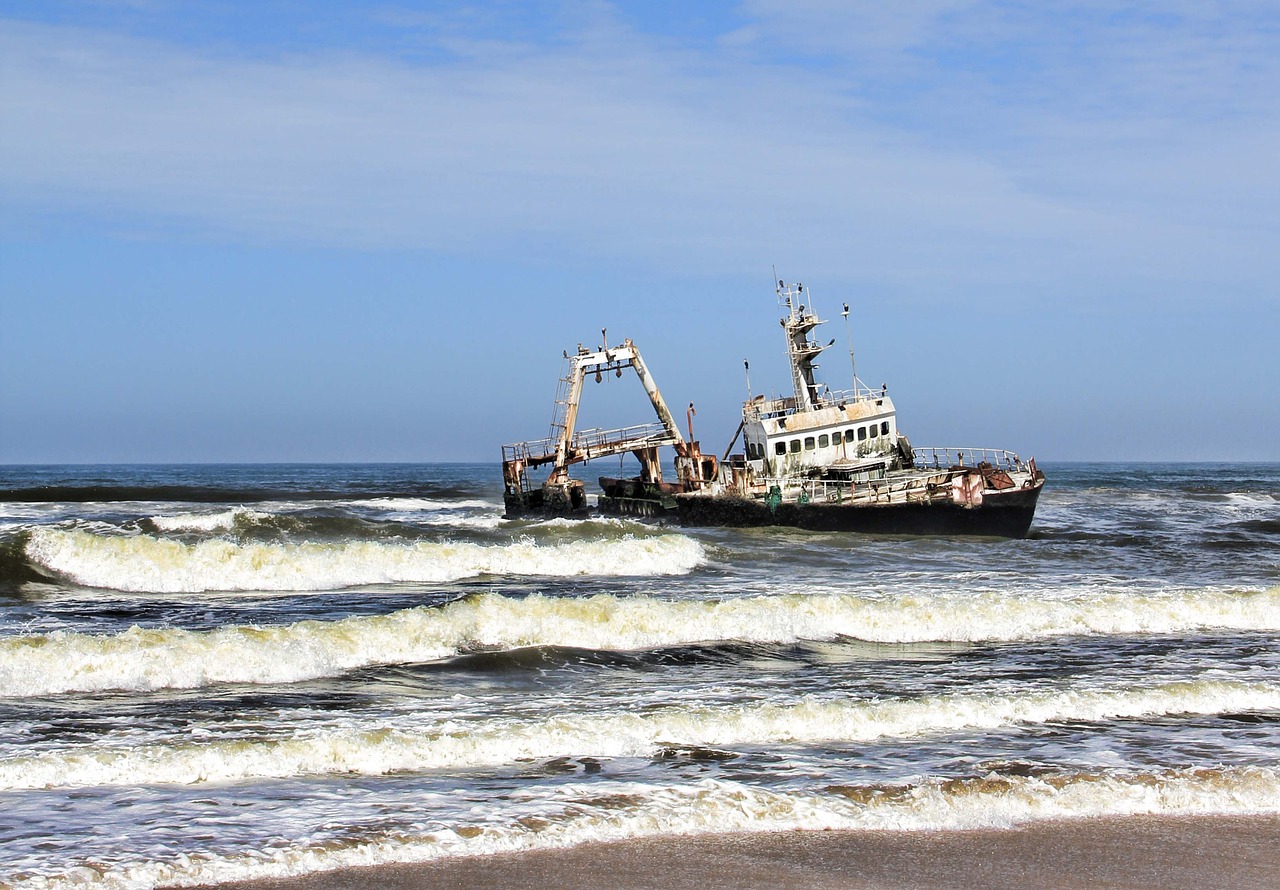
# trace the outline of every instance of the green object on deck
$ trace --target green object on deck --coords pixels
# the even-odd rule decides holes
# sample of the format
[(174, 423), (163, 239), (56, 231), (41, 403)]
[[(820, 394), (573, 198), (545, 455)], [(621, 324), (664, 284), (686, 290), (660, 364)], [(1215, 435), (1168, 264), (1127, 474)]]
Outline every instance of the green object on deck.
[(766, 505), (772, 514), (776, 514), (776, 511), (782, 500), (782, 495), (780, 487), (774, 484), (770, 489), (765, 500)]

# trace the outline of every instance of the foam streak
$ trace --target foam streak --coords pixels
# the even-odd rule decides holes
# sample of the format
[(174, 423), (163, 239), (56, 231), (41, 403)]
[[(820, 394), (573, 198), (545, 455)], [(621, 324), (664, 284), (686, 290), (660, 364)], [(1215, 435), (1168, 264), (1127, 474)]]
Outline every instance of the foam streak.
[(863, 741), (1068, 720), (1097, 722), (1179, 714), (1210, 714), (1226, 711), (1280, 710), (1280, 685), (1218, 681), (1183, 681), (1146, 689), (1049, 691), (1026, 694), (931, 696), (908, 700), (874, 701), (809, 699), (793, 705), (762, 704), (727, 707), (671, 707), (648, 713), (570, 714), (540, 721), (484, 720), (470, 725), (453, 721), (416, 728), (393, 724), (369, 725), (365, 722), (260, 741), (224, 740), (202, 744), (154, 744), (128, 747), (58, 750), (0, 760), (0, 790), (71, 786), (168, 783), (184, 784), (334, 773), (376, 775), (413, 770), (466, 768), (562, 757), (648, 757), (664, 746), (728, 747), (843, 741)]
[[(1280, 773), (1265, 768), (1225, 768), (1210, 770), (1172, 770), (1111, 776), (1083, 773), (1044, 778), (992, 777), (963, 780), (932, 780), (894, 789), (848, 789), (854, 793), (775, 792), (720, 780), (673, 787), (616, 783), (610, 787), (619, 805), (600, 805), (605, 786), (565, 786), (544, 820), (487, 821), (482, 825), (461, 825), (416, 835), (378, 835), (343, 844), (304, 842), (238, 856), (185, 855), (172, 861), (119, 866), (90, 876), (96, 885), (111, 889), (193, 885), (294, 876), (343, 868), (429, 861), (452, 857), (563, 848), (588, 843), (674, 835), (803, 830), (958, 830), (1003, 827), (1040, 820), (1092, 818), (1137, 815), (1272, 814), (1280, 812)], [(60, 887), (83, 881), (82, 874), (35, 879), (31, 887)]]
[[(333, 676), (364, 666), (427, 662), (474, 650), (550, 646), (602, 650), (635, 650), (721, 641), (776, 643), (849, 637), (884, 643), (1023, 640), (1056, 636), (1194, 632), (1219, 629), (1280, 631), (1280, 587), (1265, 591), (1181, 591), (1164, 594), (1101, 594), (1058, 600), (1003, 594), (878, 597), (852, 594), (759, 596), (715, 601), (668, 600), (601, 594), (589, 597), (553, 598), (537, 595), (519, 599), (484, 593), (440, 607), (417, 607), (380, 616), (358, 616), (330, 622), (310, 621), (275, 627), (231, 626), (201, 633), (175, 628), (131, 629), (113, 637), (62, 632), (0, 638), (0, 696), (24, 696), (111, 689), (193, 688), (216, 683), (278, 683)], [(702, 552), (696, 543), (686, 553), (683, 537), (614, 542), (639, 561), (654, 560), (670, 571), (679, 556), (694, 561)]]

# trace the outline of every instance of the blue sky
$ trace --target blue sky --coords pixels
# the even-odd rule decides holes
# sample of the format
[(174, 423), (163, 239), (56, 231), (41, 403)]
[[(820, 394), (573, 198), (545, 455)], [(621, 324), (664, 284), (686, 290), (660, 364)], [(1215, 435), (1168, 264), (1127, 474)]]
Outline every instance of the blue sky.
[[(914, 443), (1005, 447), (1046, 460), (1280, 459), (1280, 12), (1274, 3), (1138, 3), (846, 2), (361, 4), (50, 0), (0, 3), (0, 462), (497, 460), (499, 443), (545, 434), (563, 349), (630, 336), (639, 344), (676, 414), (695, 401), (699, 439), (719, 452), (734, 432), (748, 358), (755, 392), (788, 387), (770, 272), (808, 284), (836, 342), (820, 372), (838, 389), (849, 376), (839, 304), (851, 303), (860, 376), (888, 386)], [(588, 389), (583, 421), (607, 426), (650, 419), (638, 383), (627, 379)]]

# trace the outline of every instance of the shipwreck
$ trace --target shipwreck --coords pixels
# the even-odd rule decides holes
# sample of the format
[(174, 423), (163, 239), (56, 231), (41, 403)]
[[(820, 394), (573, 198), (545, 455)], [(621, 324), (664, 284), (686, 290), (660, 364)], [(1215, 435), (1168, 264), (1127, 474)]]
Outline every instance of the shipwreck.
[[(740, 426), (721, 458), (702, 452), (698, 442), (682, 435), (637, 346), (629, 339), (614, 347), (604, 346), (564, 354), (566, 369), (560, 380), (548, 437), (502, 446), (506, 517), (585, 517), (593, 513), (670, 520), (691, 526), (791, 526), (814, 530), (893, 534), (1026, 536), (1046, 478), (1033, 459), (1024, 463), (1014, 452), (990, 448), (913, 446), (898, 428), (896, 409), (886, 386), (867, 388), (853, 371), (851, 389), (833, 391), (815, 378), (815, 359), (835, 341), (823, 345), (813, 337), (820, 320), (801, 285), (778, 281), (776, 289), (792, 379), (792, 395), (779, 398), (750, 395), (742, 405)], [(608, 430), (576, 428), (585, 379), (636, 373), (658, 418), (654, 422)], [(630, 478), (601, 477), (594, 507), (583, 482), (569, 475), (574, 464), (630, 453), (640, 462), (639, 474)], [(674, 450), (675, 481), (663, 479), (662, 448)]]

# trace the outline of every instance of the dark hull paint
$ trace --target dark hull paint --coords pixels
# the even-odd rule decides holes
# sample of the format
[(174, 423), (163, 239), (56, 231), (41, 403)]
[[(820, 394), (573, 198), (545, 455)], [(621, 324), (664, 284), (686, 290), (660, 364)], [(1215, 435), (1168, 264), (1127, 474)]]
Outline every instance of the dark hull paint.
[(586, 518), (592, 515), (585, 489), (582, 481), (570, 479), (566, 482), (557, 484), (544, 484), (541, 488), (520, 492), (509, 491), (504, 492), (505, 519), (512, 519), (532, 517), (541, 518), (563, 517), (568, 518)]
[(724, 496), (679, 495), (676, 500), (681, 525), (742, 527), (787, 526), (819, 531), (835, 531), (903, 535), (970, 535), (1021, 538), (1028, 534), (1043, 482), (1034, 487), (986, 494), (982, 505), (970, 507), (952, 503), (856, 505), (836, 503), (781, 503), (772, 511), (763, 501)]

